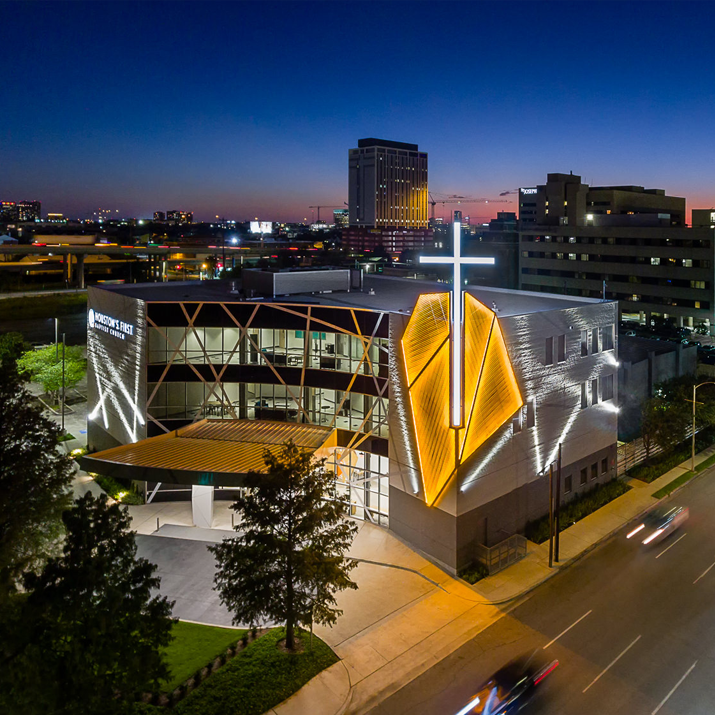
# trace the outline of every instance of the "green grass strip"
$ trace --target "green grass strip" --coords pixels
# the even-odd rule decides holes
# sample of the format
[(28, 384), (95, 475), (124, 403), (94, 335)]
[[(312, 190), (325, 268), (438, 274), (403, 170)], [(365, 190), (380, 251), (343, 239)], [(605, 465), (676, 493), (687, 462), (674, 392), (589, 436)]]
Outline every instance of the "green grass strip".
[(281, 651), (276, 644), (285, 637), (283, 629), (277, 628), (247, 646), (173, 708), (172, 712), (179, 715), (261, 715), (293, 694), (316, 675), (337, 661), (337, 657), (328, 645), (314, 635), (311, 649), (308, 634), (299, 634), (306, 650), (300, 653), (289, 654)]
[(695, 466), (695, 472), (689, 470), (664, 486), (652, 494), (653, 497), (659, 499), (670, 494), (676, 489), (689, 481), (700, 472), (714, 465), (715, 465), (715, 454)]
[(174, 626), (172, 630), (173, 640), (165, 650), (172, 677), (162, 685), (164, 690), (171, 691), (187, 680), (199, 670), (211, 663), (230, 646), (238, 642), (247, 631), (242, 630), (210, 626), (179, 621)]
[(12, 320), (45, 319), (80, 313), (87, 310), (87, 293), (57, 293), (55, 294), (34, 296), (14, 297), (0, 300), (0, 320)]

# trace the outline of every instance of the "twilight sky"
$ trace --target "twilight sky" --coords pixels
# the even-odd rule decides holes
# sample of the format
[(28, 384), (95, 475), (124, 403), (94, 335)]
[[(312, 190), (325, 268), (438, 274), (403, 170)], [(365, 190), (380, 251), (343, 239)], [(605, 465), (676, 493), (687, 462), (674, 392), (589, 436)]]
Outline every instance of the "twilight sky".
[[(430, 191), (496, 198), (501, 191), (543, 183), (547, 172), (573, 172), (592, 184), (639, 184), (687, 197), (689, 209), (715, 205), (715, 4), (704, 2), (405, 2), (384, 2), (1, 2), (3, 91), (0, 103), (0, 200), (41, 199), (44, 211), (84, 217), (101, 208), (119, 209), (118, 215), (148, 217), (156, 210), (193, 209), (196, 219), (212, 219), (216, 214), (234, 219), (297, 220), (311, 217), (310, 204), (342, 204), (347, 198), (347, 151), (363, 136), (418, 143), (429, 155)], [(480, 217), (515, 208), (516, 204), (465, 206), (465, 213)]]

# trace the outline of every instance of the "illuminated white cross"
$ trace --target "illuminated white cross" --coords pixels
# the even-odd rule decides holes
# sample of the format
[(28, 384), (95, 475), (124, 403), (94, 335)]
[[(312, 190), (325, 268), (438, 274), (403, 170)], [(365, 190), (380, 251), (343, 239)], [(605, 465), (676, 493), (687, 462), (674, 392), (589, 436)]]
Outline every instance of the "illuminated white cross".
[(454, 222), (453, 256), (437, 257), (430, 257), (420, 256), (420, 263), (431, 264), (448, 264), (453, 265), (453, 286), (451, 304), (452, 315), (450, 337), (452, 370), (451, 371), (451, 421), (453, 429), (461, 427), (463, 422), (462, 386), (463, 380), (462, 374), (463, 356), (463, 294), (461, 272), (462, 264), (494, 265), (495, 261), (494, 257), (461, 257), (461, 222)]

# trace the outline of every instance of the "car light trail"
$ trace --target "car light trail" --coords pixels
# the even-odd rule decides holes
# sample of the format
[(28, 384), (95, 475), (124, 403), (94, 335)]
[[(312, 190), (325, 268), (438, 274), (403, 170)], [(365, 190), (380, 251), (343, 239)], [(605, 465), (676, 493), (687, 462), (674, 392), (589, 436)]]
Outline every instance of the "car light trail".
[(642, 542), (645, 546), (651, 542), (663, 533), (663, 529), (658, 529), (654, 532)]
[(456, 715), (466, 715), (477, 706), (480, 702), (478, 695), (466, 706), (459, 711)]
[(548, 666), (546, 670), (540, 674), (538, 678), (535, 678), (534, 685), (537, 685), (559, 665), (559, 660), (555, 660), (550, 666)]
[(627, 537), (629, 539), (646, 527), (645, 526), (644, 524), (641, 524), (628, 534)]

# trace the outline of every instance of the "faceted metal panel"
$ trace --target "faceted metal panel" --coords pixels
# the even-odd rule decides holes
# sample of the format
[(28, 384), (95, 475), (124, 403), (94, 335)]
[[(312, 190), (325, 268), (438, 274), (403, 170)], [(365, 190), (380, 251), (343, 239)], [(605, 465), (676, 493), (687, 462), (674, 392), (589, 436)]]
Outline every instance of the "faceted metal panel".
[(450, 293), (421, 295), (405, 330), (402, 345), (409, 385), (410, 405), (418, 450), (425, 501), (431, 506), (435, 504), (461, 463), (469, 458), (523, 403), (499, 323), (494, 313), (470, 295), (465, 293), (464, 346), (464, 428), (455, 431), (450, 426), (450, 350), (447, 338)]
[(418, 297), (412, 316), (403, 336), (403, 348), (405, 355), (405, 363), (407, 372), (408, 384), (412, 385), (420, 372), (434, 355), (435, 349), (449, 337), (450, 326), (449, 319), (449, 292), (438, 294), (424, 294)]

